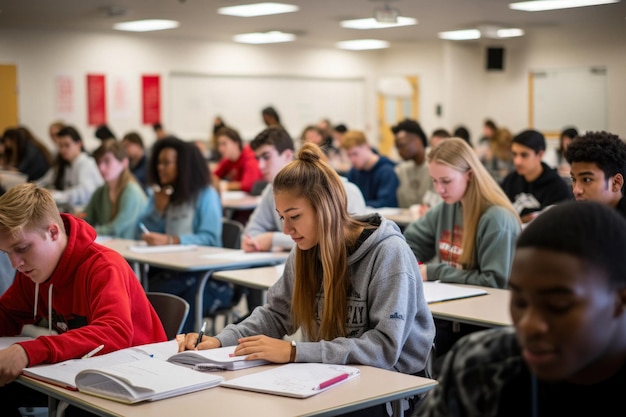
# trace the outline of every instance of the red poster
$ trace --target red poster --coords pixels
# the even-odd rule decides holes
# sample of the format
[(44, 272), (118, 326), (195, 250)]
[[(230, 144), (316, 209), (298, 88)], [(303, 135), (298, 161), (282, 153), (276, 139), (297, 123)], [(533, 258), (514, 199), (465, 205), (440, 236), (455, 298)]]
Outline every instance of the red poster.
[(88, 125), (95, 126), (106, 123), (106, 104), (105, 81), (105, 75), (87, 74), (87, 101)]
[(142, 75), (142, 99), (143, 97), (142, 108), (143, 124), (152, 124), (160, 122), (160, 75)]

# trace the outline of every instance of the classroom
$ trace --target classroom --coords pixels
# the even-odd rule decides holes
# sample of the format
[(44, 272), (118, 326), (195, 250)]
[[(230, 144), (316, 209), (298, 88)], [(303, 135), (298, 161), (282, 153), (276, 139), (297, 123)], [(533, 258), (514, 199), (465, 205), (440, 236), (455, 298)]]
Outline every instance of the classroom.
[[(444, 400), (448, 393), (475, 389), (462, 383), (478, 372), (488, 388), (475, 416), (553, 410), (589, 377), (618, 386), (626, 379), (626, 346), (623, 268), (611, 265), (626, 241), (626, 144), (626, 56), (626, 0), (599, 0), (609, 4), (538, 12), (523, 11), (498, 0), (289, 0), (294, 10), (271, 16), (241, 17), (225, 15), (225, 9), (245, 1), (135, 0), (119, 5), (63, 0), (57, 5), (37, 0), (29, 6), (13, 4), (0, 8), (0, 96), (8, 105), (0, 120), (3, 167), (0, 173), (0, 269), (17, 268), (13, 285), (0, 280), (0, 314), (7, 315), (5, 334), (27, 322), (27, 332), (0, 338), (0, 394), (7, 399), (16, 385), (20, 392), (8, 406), (25, 416), (117, 415), (172, 415), (220, 402), (205, 414), (257, 415), (447, 416), (457, 403)], [(231, 368), (207, 362), (189, 372), (205, 370), (202, 386), (181, 388), (173, 377), (169, 389), (120, 401), (112, 393), (85, 384), (96, 374), (138, 366), (157, 383), (183, 371), (168, 369), (175, 349), (205, 352), (227, 347), (229, 362), (245, 362), (236, 355), (254, 355), (261, 360)], [(21, 150), (11, 140), (17, 125), (25, 125), (51, 152), (46, 157), (56, 180), (32, 181), (53, 191), (44, 193), (32, 184), (5, 186)], [(400, 166), (419, 166), (421, 177), (408, 185), (420, 203), (370, 204), (366, 192), (386, 184), (364, 181), (371, 163), (389, 163), (387, 182), (399, 190)], [(28, 363), (36, 349), (55, 356), (60, 350), (40, 346), (51, 334), (59, 344), (93, 330), (103, 317), (137, 330), (139, 321), (154, 321), (117, 346), (95, 333), (53, 359)], [(508, 132), (509, 173), (498, 179), (477, 147), (487, 120), (497, 121), (501, 136)], [(138, 34), (113, 30), (113, 23), (144, 18), (176, 19), (180, 27)], [(68, 375), (68, 381), (38, 379), (38, 371), (54, 373), (76, 358), (104, 360), (101, 367)], [(278, 30), (294, 34), (295, 41), (265, 44), (237, 43), (237, 34)], [(380, 25), (404, 19), (416, 18), (414, 25), (368, 30), (351, 29), (345, 20), (367, 17)], [(134, 176), (127, 133), (140, 134), (143, 179)], [(465, 125), (474, 144), (453, 137), (437, 145), (429, 139), (436, 129), (452, 130)], [(294, 395), (282, 386), (298, 372), (313, 372), (314, 364), (320, 373)], [(373, 50), (342, 50), (341, 41), (379, 39), (387, 45)], [(31, 232), (32, 218), (12, 220), (37, 205), (48, 228), (42, 233)], [(572, 165), (559, 138), (566, 126), (578, 128)], [(326, 145), (312, 146), (305, 132), (327, 119)], [(495, 369), (513, 370), (510, 380), (500, 381), (472, 365), (481, 361)], [(594, 196), (579, 167), (603, 176), (605, 186)], [(520, 406), (503, 400), (517, 384), (525, 384)], [(477, 39), (443, 39), (448, 30), (472, 30)], [(74, 298), (52, 294), (65, 278), (72, 281)], [(559, 182), (558, 187), (527, 190), (539, 176)], [(605, 146), (604, 160), (587, 161), (584, 149)], [(157, 348), (159, 366), (136, 362), (135, 348), (154, 359)], [(342, 171), (330, 155), (348, 154), (352, 168)], [(281, 120), (272, 125), (261, 114), (269, 107), (277, 110)], [(89, 198), (78, 201), (71, 193), (90, 182)], [(16, 373), (2, 362), (10, 352), (24, 373)], [(569, 160), (548, 167), (543, 150)], [(176, 314), (158, 297), (176, 294)], [(328, 133), (347, 124), (348, 134), (338, 141)], [(102, 125), (110, 127), (119, 141), (99, 136)], [(47, 134), (54, 120), (65, 123), (59, 135)], [(604, 398), (599, 385), (592, 381), (590, 398)], [(497, 345), (481, 346), (482, 338), (503, 343), (502, 356)], [(219, 150), (217, 160), (204, 153), (207, 145)], [(90, 257), (75, 242), (105, 255)], [(23, 392), (37, 393), (36, 401), (21, 401)], [(119, 296), (119, 311), (108, 311), (114, 297)], [(82, 290), (96, 301), (76, 301)], [(79, 266), (69, 274), (58, 272), (75, 262)], [(473, 410), (474, 402), (465, 394), (463, 407)], [(129, 294), (114, 293), (119, 285), (128, 285)], [(547, 335), (542, 344), (523, 337)], [(588, 413), (594, 402), (586, 398), (581, 407)], [(268, 389), (262, 372), (277, 381)], [(106, 286), (106, 268), (117, 268)], [(614, 341), (610, 351), (602, 351), (604, 341)], [(159, 137), (157, 124), (172, 136)]]

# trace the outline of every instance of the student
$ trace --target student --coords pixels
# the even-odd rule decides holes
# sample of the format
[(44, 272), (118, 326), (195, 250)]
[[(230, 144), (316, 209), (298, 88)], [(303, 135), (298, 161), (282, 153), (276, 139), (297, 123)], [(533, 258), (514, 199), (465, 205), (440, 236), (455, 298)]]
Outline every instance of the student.
[(123, 136), (122, 142), (129, 161), (129, 167), (132, 173), (145, 190), (147, 187), (147, 156), (146, 151), (142, 137), (136, 132), (130, 132)]
[[(304, 144), (296, 160), (290, 163), (277, 174), (273, 183), (277, 211), (283, 219), (284, 229), (296, 243), (286, 263), (283, 276), (268, 292), (268, 303), (254, 310), (248, 318), (238, 324), (228, 326), (215, 337), (203, 337), (198, 349), (237, 345), (236, 355), (249, 355), (247, 359), (264, 359), (275, 363), (298, 362), (319, 362), (341, 364), (363, 364), (410, 374), (421, 373), (424, 369), (434, 335), (432, 316), (425, 302), (417, 264), (396, 225), (375, 213), (351, 219), (347, 211), (346, 196), (342, 182), (332, 167), (322, 161), (321, 149), (313, 144)], [(302, 330), (304, 343), (291, 343), (282, 339), (286, 335), (295, 333), (298, 328)], [(189, 334), (178, 349), (194, 349), (198, 334)], [(385, 405), (377, 407), (376, 415), (387, 416)]]
[(559, 146), (551, 152), (544, 154), (544, 162), (551, 167), (555, 168), (561, 177), (565, 177), (568, 181), (570, 177), (570, 167), (565, 157), (565, 153), (570, 143), (579, 136), (577, 129), (573, 127), (568, 127), (562, 131), (559, 137)]
[(105, 184), (96, 189), (85, 209), (85, 220), (94, 227), (98, 235), (131, 239), (135, 238), (135, 229), (140, 215), (145, 208), (147, 200), (145, 192), (129, 170), (129, 161), (122, 144), (115, 140), (104, 141), (94, 153), (98, 168), (104, 180)]
[(624, 216), (626, 216), (626, 202), (624, 198), (624, 191), (626, 172), (626, 144), (619, 136), (606, 132), (588, 132), (571, 142), (564, 155), (567, 162), (570, 166), (573, 189), (573, 193), (576, 200), (591, 200), (600, 202), (616, 209)]
[(445, 129), (441, 128), (437, 128), (439, 129), (434, 130), (431, 136), (430, 141), (430, 148), (433, 148), (446, 139), (450, 138), (451, 136), (449, 132)]
[(53, 188), (52, 195), (59, 204), (66, 203), (72, 206), (81, 206), (86, 205), (97, 187), (103, 184), (103, 180), (98, 170), (95, 160), (84, 151), (82, 138), (76, 129), (68, 125), (59, 131), (57, 142), (60, 158), (55, 166), (50, 169), (39, 181), (39, 185)]
[(511, 296), (510, 309), (513, 325), (475, 333), (459, 341), (449, 353), (437, 385), (414, 415), (423, 417), (568, 416), (596, 416), (599, 409), (611, 410), (607, 415), (622, 415), (623, 399), (620, 394), (626, 383), (626, 264), (621, 261), (626, 243), (626, 220), (614, 210), (597, 202), (566, 202), (547, 211), (526, 227), (519, 238), (510, 279)]
[(399, 181), (394, 169), (395, 164), (389, 159), (374, 152), (368, 143), (364, 133), (360, 131), (352, 130), (347, 132), (341, 145), (346, 151), (351, 162), (352, 166), (347, 175), (348, 180), (357, 185), (360, 189), (365, 199), (366, 205), (373, 208), (388, 207), (398, 207), (397, 195), (396, 192), (399, 185)]
[(271, 106), (263, 108), (261, 113), (264, 124), (268, 127), (276, 126), (281, 128), (281, 122), (280, 117), (276, 109)]
[(168, 136), (168, 134), (165, 130), (162, 124), (163, 123), (157, 122), (152, 125), (152, 126), (155, 136), (156, 141), (158, 141)]
[(106, 124), (100, 124), (96, 129), (94, 133), (94, 136), (102, 142), (104, 142), (108, 140), (116, 140), (116, 136)]
[(32, 133), (28, 128), (22, 126), (14, 128), (5, 129), (2, 139), (5, 149), (5, 160), (7, 164), (4, 169), (12, 169), (27, 175), (27, 181), (34, 181), (42, 177), (48, 170), (53, 162), (52, 157), (49, 151)]
[(228, 127), (224, 127), (217, 132), (218, 148), (222, 158), (215, 170), (213, 174), (213, 183), (216, 188), (219, 189), (220, 180), (227, 180), (227, 190), (241, 190), (246, 192), (250, 192), (254, 184), (263, 178), (253, 152), (248, 145), (244, 146), (242, 139), (237, 131)]
[(398, 207), (403, 208), (408, 208), (413, 205), (420, 204), (424, 204), (424, 198), (429, 190), (433, 191), (432, 182), (428, 170), (425, 155), (427, 144), (427, 138), (419, 123), (411, 119), (406, 119), (391, 128), (395, 138), (395, 145), (399, 154), (403, 161), (395, 166), (395, 172), (399, 181), (399, 185), (396, 191), (397, 195)]
[(339, 152), (337, 148), (334, 147), (332, 136), (327, 135), (323, 129), (315, 125), (308, 125), (303, 130), (301, 137), (301, 144), (309, 142), (314, 144), (320, 147), (324, 154), (327, 162), (333, 163), (338, 156)]
[[(152, 187), (145, 210), (139, 220), (150, 232), (146, 233), (137, 225), (136, 229), (137, 237), (145, 241), (148, 245), (193, 244), (209, 246), (222, 246), (222, 208), (218, 193), (210, 184), (210, 176), (206, 162), (195, 145), (171, 136), (162, 139), (154, 144), (149, 164), (148, 179)], [(184, 297), (194, 312), (197, 285), (200, 274), (196, 272), (184, 273), (156, 268), (149, 268), (149, 286), (151, 291), (167, 292)], [(208, 314), (231, 301), (233, 290), (228, 284), (213, 280), (209, 280), (206, 285), (204, 306), (209, 308)], [(190, 313), (183, 328), (186, 332), (192, 329), (193, 318)]]
[(512, 148), (515, 170), (505, 177), (502, 183), (502, 188), (514, 206), (524, 223), (531, 221), (541, 213), (548, 206), (572, 199), (572, 190), (554, 169), (545, 164), (542, 159), (546, 146), (544, 137), (540, 132), (533, 130), (525, 130), (513, 138)]
[[(498, 288), (506, 288), (512, 262), (515, 242), (520, 232), (520, 220), (508, 199), (480, 162), (472, 148), (460, 138), (448, 138), (428, 153), (429, 171), (436, 191), (444, 201), (426, 212), (424, 216), (409, 225), (404, 234), (408, 243), (420, 264), (421, 276), (423, 280), (476, 285)], [(476, 326), (453, 324), (445, 320), (436, 320), (437, 326), (436, 349), (439, 356), (443, 355), (461, 335), (476, 330)]]
[[(292, 161), (294, 156), (294, 144), (292, 139), (286, 131), (279, 127), (270, 127), (260, 132), (250, 145), (256, 154), (264, 179), (270, 183), (263, 191), (259, 205), (255, 208), (246, 225), (245, 232), (242, 242), (242, 247), (246, 252), (263, 251), (269, 251), (275, 248), (291, 249), (295, 244), (289, 235), (282, 232), (283, 224), (276, 210), (271, 182), (282, 168)], [(363, 197), (358, 187), (349, 182), (345, 177), (341, 177), (347, 196), (347, 206), (349, 214), (363, 214), (366, 209)]]
[(458, 125), (454, 130), (452, 136), (461, 138), (462, 139), (466, 141), (470, 147), (473, 147), (469, 130), (464, 126), (462, 125)]
[(17, 271), (14, 282), (0, 299), (0, 336), (18, 336), (24, 325), (36, 323), (43, 319), (47, 320), (49, 331), (55, 330), (59, 335), (43, 336), (13, 345), (0, 351), (0, 397), (4, 416), (10, 411), (19, 416), (18, 407), (33, 404), (26, 401), (40, 399), (36, 392), (12, 382), (25, 367), (79, 358), (100, 345), (104, 346), (99, 354), (109, 353), (123, 348), (167, 340), (159, 318), (149, 302), (139, 281), (124, 258), (115, 251), (94, 243), (96, 233), (87, 223), (71, 215), (60, 214), (50, 192), (31, 183), (14, 186), (0, 198), (0, 250), (8, 254), (11, 264)]

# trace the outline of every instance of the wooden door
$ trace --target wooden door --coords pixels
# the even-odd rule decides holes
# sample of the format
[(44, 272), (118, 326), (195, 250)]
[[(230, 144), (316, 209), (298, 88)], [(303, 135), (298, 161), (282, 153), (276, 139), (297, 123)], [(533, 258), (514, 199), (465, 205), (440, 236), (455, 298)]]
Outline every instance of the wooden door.
[(0, 65), (0, 132), (3, 132), (7, 127), (16, 126), (18, 123), (18, 100), (17, 77), (17, 70), (15, 65)]

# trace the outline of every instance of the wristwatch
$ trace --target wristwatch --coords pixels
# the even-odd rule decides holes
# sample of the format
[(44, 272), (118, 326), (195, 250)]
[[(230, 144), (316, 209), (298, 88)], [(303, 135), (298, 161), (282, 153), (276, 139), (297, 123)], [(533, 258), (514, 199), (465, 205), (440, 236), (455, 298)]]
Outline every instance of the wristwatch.
[(291, 342), (291, 351), (289, 361), (291, 363), (295, 362), (296, 356), (296, 342), (297, 341), (293, 340)]

